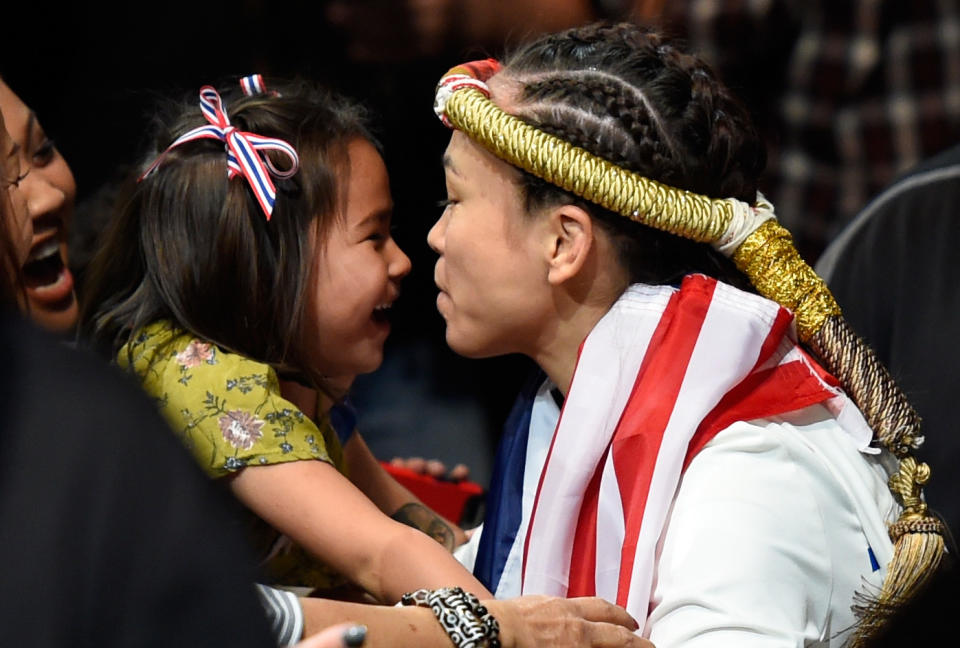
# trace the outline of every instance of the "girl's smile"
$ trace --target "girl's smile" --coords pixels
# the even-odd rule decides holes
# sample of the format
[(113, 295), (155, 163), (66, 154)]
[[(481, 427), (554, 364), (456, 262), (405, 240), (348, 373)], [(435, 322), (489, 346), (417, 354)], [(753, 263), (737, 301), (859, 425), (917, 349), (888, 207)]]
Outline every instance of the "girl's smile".
[(311, 364), (325, 374), (331, 376), (352, 375), (373, 371), (382, 361), (383, 345), (390, 331), (388, 312), (399, 295), (399, 282), (411, 271), (410, 261), (393, 239), (390, 230), (393, 205), (386, 168), (377, 150), (366, 140), (357, 138), (348, 145), (349, 168), (341, 202), (345, 206), (342, 215), (331, 226), (325, 241), (319, 245), (314, 255), (304, 341)]

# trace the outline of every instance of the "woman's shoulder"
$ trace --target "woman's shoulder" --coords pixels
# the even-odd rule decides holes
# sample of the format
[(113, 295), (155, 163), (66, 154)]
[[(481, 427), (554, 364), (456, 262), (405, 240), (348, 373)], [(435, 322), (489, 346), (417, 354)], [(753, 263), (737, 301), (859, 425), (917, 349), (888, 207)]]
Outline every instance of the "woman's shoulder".
[(857, 440), (825, 406), (813, 405), (783, 415), (760, 420), (735, 422), (717, 434), (691, 462), (684, 479), (688, 488), (701, 481), (717, 496), (729, 491), (730, 495), (741, 496), (750, 491), (756, 491), (755, 497), (774, 498), (781, 496), (779, 488), (798, 497), (798, 490), (803, 490), (829, 503), (850, 499), (868, 499), (885, 514), (893, 502), (886, 484), (888, 468), (881, 457), (859, 450)]
[[(760, 511), (770, 511), (773, 516), (785, 515), (795, 519), (798, 510), (805, 509), (815, 516), (816, 503), (812, 486), (823, 477), (814, 455), (804, 449), (796, 427), (783, 421), (765, 419), (753, 421), (737, 421), (721, 431), (693, 457), (683, 475), (677, 495), (677, 505), (681, 507), (708, 507), (720, 502), (735, 502), (741, 505), (750, 502)], [(789, 507), (775, 503), (786, 499), (793, 501)]]
[(895, 519), (900, 511), (887, 486), (888, 467), (883, 456), (860, 450), (856, 440), (825, 406), (815, 405), (769, 419), (736, 422), (722, 431), (693, 459), (683, 477), (676, 497), (674, 511), (693, 518), (695, 524), (710, 524), (704, 517), (724, 518), (773, 546), (782, 546), (787, 538), (794, 549), (826, 559), (830, 573), (847, 583), (858, 583), (861, 577), (876, 578), (871, 568), (888, 562), (893, 553), (886, 526)]
[[(805, 635), (811, 642), (854, 623), (850, 608), (855, 592), (864, 585), (879, 587), (891, 548), (884, 526), (890, 500), (881, 475), (873, 469), (871, 457), (859, 452), (853, 440), (845, 441), (845, 431), (826, 409), (819, 405), (771, 419), (735, 422), (717, 434), (692, 460), (682, 478), (662, 541), (657, 597), (661, 605), (652, 618), (658, 626), (656, 633), (665, 644), (674, 632), (685, 633), (698, 626), (704, 633), (729, 626), (731, 618), (749, 628), (757, 604), (764, 605), (767, 627)], [(706, 615), (689, 612), (693, 606), (713, 611)]]

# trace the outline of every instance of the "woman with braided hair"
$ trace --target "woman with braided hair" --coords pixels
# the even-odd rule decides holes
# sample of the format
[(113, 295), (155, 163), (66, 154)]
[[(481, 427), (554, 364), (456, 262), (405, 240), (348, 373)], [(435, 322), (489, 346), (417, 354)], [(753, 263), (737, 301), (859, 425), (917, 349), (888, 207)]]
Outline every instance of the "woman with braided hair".
[(538, 38), (518, 48), (502, 65), (492, 59), (454, 67), (438, 84), (435, 110), (453, 133), (444, 157), (448, 199), (427, 240), (440, 256), (434, 273), (449, 346), (469, 358), (524, 353), (542, 369), (518, 400), (501, 441), (484, 523), (460, 557), (497, 597), (534, 593), (570, 596), (597, 595), (618, 603), (644, 622), (643, 635), (657, 645), (865, 645), (937, 567), (943, 552), (942, 526), (926, 510), (919, 490), (929, 475), (909, 455), (920, 439), (915, 415), (885, 371), (845, 324), (829, 292), (799, 256), (757, 187), (765, 152), (746, 111), (705, 65), (656, 32), (627, 24), (594, 24)]

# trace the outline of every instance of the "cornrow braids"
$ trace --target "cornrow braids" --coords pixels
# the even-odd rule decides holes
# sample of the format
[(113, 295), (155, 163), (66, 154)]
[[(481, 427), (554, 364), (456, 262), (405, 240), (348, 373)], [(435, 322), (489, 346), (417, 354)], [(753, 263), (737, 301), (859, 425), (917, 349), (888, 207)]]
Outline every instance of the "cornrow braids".
[[(703, 61), (665, 42), (658, 33), (628, 24), (609, 25), (601, 23), (549, 36), (515, 51), (504, 63), (504, 73), (521, 86), (520, 96), (515, 99), (517, 116), (544, 130), (563, 132), (572, 127), (570, 119), (552, 120), (546, 106), (561, 106), (578, 111), (581, 117), (574, 121), (573, 129), (589, 127), (588, 114), (604, 127), (591, 130), (593, 142), (583, 141), (586, 150), (605, 158), (604, 153), (620, 153), (617, 163), (652, 179), (704, 195), (734, 197), (752, 204), (756, 197), (757, 180), (765, 164), (764, 146), (745, 107), (729, 93)], [(635, 142), (630, 151), (616, 145), (609, 135), (618, 128), (622, 138)]]
[[(634, 25), (601, 23), (549, 35), (512, 53), (504, 62), (503, 74), (519, 87), (512, 112), (522, 120), (613, 163), (659, 182), (705, 195), (735, 197), (749, 203), (756, 199), (757, 181), (765, 163), (764, 148), (745, 108), (727, 92), (702, 61), (666, 43), (658, 33)], [(731, 261), (708, 245), (691, 242), (633, 222), (584, 201), (526, 172), (520, 184), (530, 211), (553, 204), (571, 203), (584, 205), (614, 239), (620, 262), (635, 283), (675, 283), (686, 274), (699, 271), (750, 291), (753, 287)]]

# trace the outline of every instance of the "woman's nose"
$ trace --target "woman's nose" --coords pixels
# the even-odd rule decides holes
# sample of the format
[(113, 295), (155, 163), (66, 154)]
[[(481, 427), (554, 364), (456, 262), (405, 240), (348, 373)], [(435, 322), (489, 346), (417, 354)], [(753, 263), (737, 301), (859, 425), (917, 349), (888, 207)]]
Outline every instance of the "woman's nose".
[(442, 255), (443, 234), (445, 229), (445, 217), (441, 216), (429, 231), (427, 237), (427, 242), (430, 248), (435, 252)]
[(34, 168), (21, 183), (22, 190), (26, 198), (31, 217), (36, 220), (54, 214), (64, 206), (66, 199), (66, 194), (63, 189), (52, 183)]

